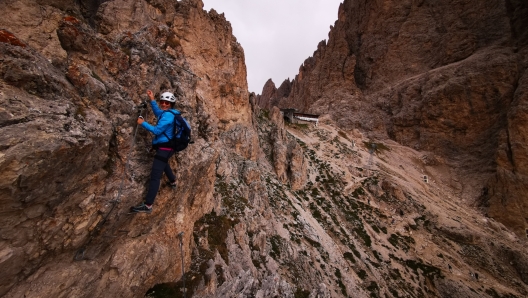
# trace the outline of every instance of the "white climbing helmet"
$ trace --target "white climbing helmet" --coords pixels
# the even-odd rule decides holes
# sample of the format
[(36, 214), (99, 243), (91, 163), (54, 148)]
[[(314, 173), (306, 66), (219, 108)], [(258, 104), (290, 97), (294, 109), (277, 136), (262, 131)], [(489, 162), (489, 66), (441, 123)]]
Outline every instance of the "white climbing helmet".
[(172, 103), (174, 103), (176, 101), (176, 97), (170, 92), (165, 92), (161, 94), (160, 99), (160, 100), (164, 101), (168, 101)]

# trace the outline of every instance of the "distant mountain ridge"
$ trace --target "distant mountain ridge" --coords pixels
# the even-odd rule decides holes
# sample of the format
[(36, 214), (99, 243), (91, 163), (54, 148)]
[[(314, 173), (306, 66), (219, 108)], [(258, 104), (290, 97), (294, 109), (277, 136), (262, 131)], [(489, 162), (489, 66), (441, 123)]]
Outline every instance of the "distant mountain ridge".
[(342, 129), (358, 129), (375, 138), (389, 138), (407, 146), (429, 153), (451, 173), (445, 183), (457, 189), (457, 194), (468, 204), (477, 207), (522, 235), (528, 234), (528, 175), (527, 116), (525, 111), (528, 104), (528, 4), (524, 1), (402, 1), (394, 2), (345, 0), (339, 8), (339, 18), (330, 31), (328, 41), (322, 41), (312, 56), (306, 59), (288, 88), (292, 91), (286, 96), (270, 95), (271, 86), (267, 83), (260, 98), (260, 106), (266, 107), (275, 105), (282, 108), (296, 108), (304, 112), (329, 115)]

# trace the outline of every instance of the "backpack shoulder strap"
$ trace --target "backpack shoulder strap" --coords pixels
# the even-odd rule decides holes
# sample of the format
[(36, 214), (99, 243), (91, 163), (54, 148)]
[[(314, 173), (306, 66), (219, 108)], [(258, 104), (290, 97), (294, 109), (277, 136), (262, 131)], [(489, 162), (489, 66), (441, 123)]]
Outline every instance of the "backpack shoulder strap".
[(174, 115), (174, 123), (173, 121), (174, 129), (174, 135), (176, 135), (180, 138), (180, 130), (190, 138), (191, 129), (188, 123), (184, 117), (182, 116), (180, 111), (176, 110), (166, 110), (169, 112)]
[(174, 110), (170, 109), (172, 110), (166, 110), (175, 116), (177, 115), (181, 115), (181, 112), (177, 111), (179, 110)]
[[(159, 119), (161, 119), (161, 118), (165, 112), (168, 112), (174, 115), (173, 128), (173, 133), (176, 132), (177, 126), (177, 124), (176, 117), (180, 115), (179, 111), (167, 110), (162, 112)], [(164, 131), (163, 134), (168, 140), (170, 140), (173, 138), (168, 136), (167, 135)]]
[(176, 115), (179, 115), (175, 113), (170, 110), (166, 110), (168, 111), (162, 111), (162, 112), (159, 117), (158, 120), (159, 121), (163, 116), (165, 112), (169, 112), (175, 116), (176, 118)]
[(178, 126), (182, 126), (177, 124), (182, 121), (180, 120), (182, 117), (180, 112), (176, 110), (166, 110), (170, 113), (173, 114), (174, 118), (175, 122), (174, 120), (174, 125)]

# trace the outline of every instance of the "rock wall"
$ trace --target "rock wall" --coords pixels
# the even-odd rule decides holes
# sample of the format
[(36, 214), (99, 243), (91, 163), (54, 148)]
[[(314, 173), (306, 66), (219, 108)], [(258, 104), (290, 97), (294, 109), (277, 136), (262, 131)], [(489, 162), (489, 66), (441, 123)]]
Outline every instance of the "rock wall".
[[(205, 12), (201, 1), (65, 1), (7, 1), (1, 3), (5, 15), (0, 21), (0, 107), (0, 165), (2, 169), (0, 187), (1, 222), (0, 257), (1, 268), (0, 296), (13, 297), (104, 297), (113, 296), (140, 297), (156, 283), (175, 279), (182, 273), (178, 233), (184, 232), (183, 242), (186, 252), (190, 243), (194, 222), (217, 205), (212, 199), (217, 164), (224, 150), (249, 161), (256, 160), (259, 151), (257, 135), (252, 125), (243, 49), (233, 35), (229, 22), (213, 10)], [(136, 130), (136, 119), (140, 113), (152, 122), (152, 112), (136, 108), (146, 97), (147, 88), (158, 94), (166, 90), (174, 92), (178, 97), (177, 107), (192, 124), (195, 143), (171, 161), (178, 174), (178, 190), (173, 193), (162, 187), (152, 216), (127, 215), (129, 207), (143, 201), (152, 157), (145, 149), (149, 147), (151, 136), (142, 129)], [(183, 254), (188, 261), (191, 254)]]
[[(70, 1), (8, 0), (1, 3), (5, 15), (0, 21), (0, 250), (0, 297), (160, 297), (164, 295), (194, 297), (453, 297), (522, 297), (528, 295), (526, 243), (500, 224), (459, 203), (449, 184), (423, 182), (421, 174), (441, 177), (442, 156), (427, 154), (389, 140), (376, 146), (358, 130), (346, 131), (336, 126), (331, 117), (324, 117), (318, 126), (285, 124), (278, 109), (260, 110), (255, 94), (248, 94), (243, 50), (232, 35), (229, 22), (213, 10), (205, 13), (201, 0)], [(178, 175), (176, 191), (162, 185), (151, 214), (128, 214), (129, 207), (143, 201), (153, 156), (147, 152), (152, 137), (143, 129), (135, 129), (138, 114), (153, 122), (152, 112), (139, 108), (147, 89), (173, 92), (179, 97), (176, 106), (192, 124), (195, 143), (169, 161)], [(497, 156), (505, 177), (519, 169), (509, 168), (510, 154)], [(276, 92), (279, 99), (296, 91), (287, 79)], [(513, 127), (523, 122), (522, 108), (511, 114)], [(522, 147), (522, 139), (511, 137), (513, 152)], [(359, 85), (344, 84), (367, 99)], [(520, 108), (525, 94), (516, 90)], [(511, 27), (524, 28), (522, 23), (513, 23)], [(512, 153), (520, 166), (523, 159)]]
[(303, 151), (298, 142), (288, 137), (284, 121), (283, 116), (278, 108), (275, 106), (271, 108), (270, 119), (273, 126), (269, 133), (270, 144), (272, 148), (271, 151), (271, 158), (278, 180), (283, 183), (291, 185), (292, 189), (297, 190), (305, 186), (307, 181), (306, 170), (307, 166), (304, 158)]
[(445, 176), (436, 178), (456, 189), (456, 193), (467, 203), (485, 207), (483, 211), (500, 220), (521, 235), (528, 226), (524, 192), (528, 182), (518, 166), (528, 156), (523, 144), (524, 126), (523, 105), (526, 100), (527, 34), (525, 29), (528, 22), (526, 2), (520, 1), (402, 1), (398, 2), (347, 0), (340, 6), (337, 21), (330, 31), (328, 41), (321, 41), (313, 55), (305, 60), (293, 82), (290, 96), (276, 104), (282, 108), (296, 108), (307, 113), (328, 114), (344, 129), (360, 129), (373, 138), (389, 138), (403, 145), (431, 153), (449, 169)]

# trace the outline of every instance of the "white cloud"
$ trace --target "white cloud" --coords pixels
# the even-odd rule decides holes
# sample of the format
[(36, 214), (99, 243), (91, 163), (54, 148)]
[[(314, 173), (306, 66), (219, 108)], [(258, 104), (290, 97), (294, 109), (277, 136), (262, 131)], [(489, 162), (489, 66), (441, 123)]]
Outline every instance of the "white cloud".
[(270, 77), (278, 87), (287, 78), (293, 79), (304, 60), (313, 54), (321, 40), (328, 39), (329, 28), (337, 19), (339, 5), (343, 0), (207, 0), (203, 0), (205, 10), (215, 9), (219, 13), (224, 13), (233, 28), (233, 33), (244, 49), (248, 76), (249, 92), (261, 93), (264, 84)]

